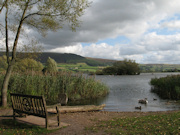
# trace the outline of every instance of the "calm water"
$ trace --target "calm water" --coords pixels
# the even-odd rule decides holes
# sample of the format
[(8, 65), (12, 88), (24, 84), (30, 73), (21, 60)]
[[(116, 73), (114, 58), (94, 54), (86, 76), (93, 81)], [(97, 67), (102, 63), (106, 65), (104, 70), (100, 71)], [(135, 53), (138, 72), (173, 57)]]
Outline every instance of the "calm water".
[[(170, 75), (173, 73), (153, 73), (155, 74), (147, 73), (142, 73), (141, 75), (127, 76), (100, 76), (96, 75), (96, 80), (99, 80), (106, 84), (110, 89), (110, 93), (104, 98), (96, 100), (98, 101), (93, 101), (94, 104), (98, 104), (98, 105), (102, 104), (106, 104), (106, 107), (103, 109), (106, 111), (140, 111), (135, 109), (136, 106), (141, 106), (142, 108), (141, 112), (142, 111), (159, 111), (176, 110), (180, 109), (180, 104), (174, 103), (173, 101), (167, 102), (167, 100), (164, 100), (160, 98), (155, 94), (150, 92), (151, 87), (149, 84), (151, 78), (160, 77), (164, 77), (168, 75)], [(140, 104), (138, 103), (138, 99), (143, 99), (145, 98), (149, 99), (148, 100), (148, 104), (146, 105)], [(153, 100), (155, 98), (158, 100)]]

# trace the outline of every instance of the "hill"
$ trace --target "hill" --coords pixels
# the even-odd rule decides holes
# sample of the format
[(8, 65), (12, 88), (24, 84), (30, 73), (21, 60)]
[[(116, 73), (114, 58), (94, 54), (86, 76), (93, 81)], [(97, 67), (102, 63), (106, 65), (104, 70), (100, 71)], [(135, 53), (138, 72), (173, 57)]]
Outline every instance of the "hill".
[[(100, 60), (92, 58), (87, 58), (79, 55), (68, 53), (56, 53), (48, 52), (44, 52), (42, 53), (38, 56), (38, 60), (42, 63), (46, 63), (48, 57), (50, 57), (56, 61), (58, 63), (70, 63), (74, 64), (81, 63), (85, 63), (90, 66), (103, 66), (112, 65), (112, 62), (110, 62), (111, 60), (110, 61), (106, 60), (102, 61), (104, 60)], [(0, 52), (0, 56), (5, 55), (5, 52)], [(10, 55), (11, 57), (11, 52)]]
[(85, 57), (88, 59), (96, 61), (103, 63), (106, 63), (107, 65), (111, 65), (118, 60), (103, 59), (101, 58), (97, 58)]
[(79, 55), (67, 53), (57, 53), (43, 52), (39, 57), (40, 62), (45, 63), (46, 63), (48, 57), (50, 57), (56, 61), (58, 63), (68, 63), (73, 62), (71, 63), (75, 62), (76, 64), (76, 61), (85, 61), (86, 59), (86, 58)]
[(80, 63), (86, 63), (87, 65), (94, 66), (105, 66), (110, 63), (94, 60), (96, 59), (88, 59), (85, 57), (79, 55), (68, 53), (55, 53), (43, 52), (39, 57), (40, 62), (45, 63), (48, 57), (50, 57), (56, 61), (58, 63), (71, 63), (75, 64)]

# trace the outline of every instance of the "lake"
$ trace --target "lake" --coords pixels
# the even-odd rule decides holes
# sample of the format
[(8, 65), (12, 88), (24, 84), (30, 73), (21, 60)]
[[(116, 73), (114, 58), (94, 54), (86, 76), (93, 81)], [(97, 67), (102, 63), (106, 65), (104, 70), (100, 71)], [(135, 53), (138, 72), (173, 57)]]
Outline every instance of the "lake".
[[(125, 111), (139, 111), (141, 110), (136, 110), (135, 107), (141, 106), (143, 112), (152, 111), (159, 111), (176, 110), (180, 109), (180, 104), (177, 103), (173, 101), (164, 100), (158, 97), (155, 93), (151, 93), (151, 86), (149, 83), (151, 79), (157, 77), (157, 78), (162, 77), (173, 74), (178, 74), (176, 73), (142, 73), (139, 75), (128, 75), (116, 76), (106, 75), (100, 76), (102, 75), (97, 75), (95, 76), (96, 80), (99, 80), (104, 83), (110, 88), (110, 92), (106, 97), (99, 99), (95, 101), (90, 101), (92, 102), (88, 104), (94, 104), (98, 105), (102, 104), (106, 104), (106, 107), (103, 109), (106, 111), (116, 111), (120, 112)], [(149, 99), (148, 100), (148, 104), (146, 105), (138, 103), (139, 98), (140, 99), (144, 99), (145, 98)], [(153, 100), (156, 99), (158, 100)]]

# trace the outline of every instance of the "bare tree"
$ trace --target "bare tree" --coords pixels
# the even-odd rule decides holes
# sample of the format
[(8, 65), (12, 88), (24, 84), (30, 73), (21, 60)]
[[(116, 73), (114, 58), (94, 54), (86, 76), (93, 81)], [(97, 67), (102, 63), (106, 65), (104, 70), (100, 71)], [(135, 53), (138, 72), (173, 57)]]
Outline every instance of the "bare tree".
[[(45, 36), (48, 30), (55, 31), (62, 28), (64, 23), (68, 23), (71, 29), (74, 30), (80, 25), (79, 17), (83, 15), (84, 10), (89, 6), (89, 4), (88, 0), (5, 0), (0, 8), (0, 14), (2, 10), (6, 9), (5, 16), (6, 23), (5, 23), (7, 27), (5, 27), (6, 33), (6, 53), (8, 66), (4, 79), (1, 91), (2, 105), (3, 107), (7, 106), (7, 91), (10, 77), (14, 66), (16, 61), (16, 55), (18, 43), (19, 37), (24, 25), (24, 29), (28, 27), (29, 28), (34, 28), (38, 30), (42, 35), (43, 36)], [(8, 34), (8, 26), (8, 22), (11, 18), (7, 19), (8, 17), (8, 12), (11, 12), (11, 14), (15, 13), (15, 14), (14, 20), (19, 23), (17, 23), (17, 29), (15, 29), (15, 35), (14, 39), (12, 52), (11, 59), (9, 59), (9, 55)], [(12, 8), (14, 8), (13, 10), (12, 12)]]

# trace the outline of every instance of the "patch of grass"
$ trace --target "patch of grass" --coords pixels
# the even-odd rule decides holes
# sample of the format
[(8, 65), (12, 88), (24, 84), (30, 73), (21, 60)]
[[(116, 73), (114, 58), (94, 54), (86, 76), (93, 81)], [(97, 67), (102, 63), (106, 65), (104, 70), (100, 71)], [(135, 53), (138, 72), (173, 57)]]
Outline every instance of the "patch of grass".
[(61, 64), (59, 62), (58, 67), (58, 69), (61, 70), (69, 71), (80, 72), (97, 72), (95, 71), (99, 70), (100, 67), (98, 66), (90, 66), (85, 63), (68, 64), (66, 63)]
[(109, 134), (113, 135), (117, 135), (121, 134), (126, 135), (132, 134), (141, 135), (156, 134), (178, 135), (180, 132), (180, 112), (174, 112), (176, 113), (165, 114), (151, 115), (139, 117), (134, 117), (120, 118), (116, 118), (106, 121), (100, 121), (96, 123), (97, 124), (89, 128), (86, 128), (86, 130), (90, 130), (96, 132), (102, 130)]
[(37, 126), (24, 124), (25, 123), (20, 123), (15, 120), (9, 119), (4, 119), (0, 121), (0, 134), (5, 135), (37, 135), (41, 134), (50, 133), (54, 131), (55, 130), (48, 130), (44, 128), (41, 128)]

